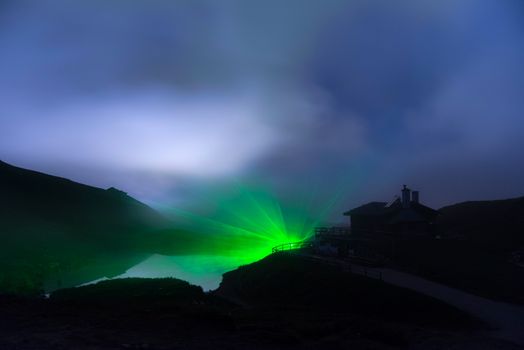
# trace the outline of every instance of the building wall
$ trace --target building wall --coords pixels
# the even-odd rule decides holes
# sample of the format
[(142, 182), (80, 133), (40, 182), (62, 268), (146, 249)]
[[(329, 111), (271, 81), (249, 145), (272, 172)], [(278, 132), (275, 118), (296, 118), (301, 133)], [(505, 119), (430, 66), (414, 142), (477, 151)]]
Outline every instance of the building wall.
[(388, 225), (386, 222), (387, 217), (382, 218), (379, 216), (351, 216), (350, 222), (351, 224), (351, 235), (358, 236), (367, 235), (380, 232), (390, 232), (402, 237), (432, 236), (435, 232), (434, 225), (427, 222), (408, 222), (392, 225)]
[(355, 215), (357, 216), (351, 216), (350, 222), (351, 224), (351, 229), (353, 233), (357, 233), (359, 231), (382, 231), (386, 230), (386, 226), (381, 217), (375, 216), (361, 216)]

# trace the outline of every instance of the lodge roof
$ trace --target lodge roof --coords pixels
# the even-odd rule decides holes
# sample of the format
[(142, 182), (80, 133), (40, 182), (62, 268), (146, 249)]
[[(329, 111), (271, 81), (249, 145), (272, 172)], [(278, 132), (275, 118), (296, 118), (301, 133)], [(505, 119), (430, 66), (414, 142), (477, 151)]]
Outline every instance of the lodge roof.
[(420, 222), (430, 220), (441, 213), (420, 203), (411, 201), (408, 207), (403, 207), (401, 201), (398, 199), (390, 204), (383, 202), (371, 202), (348, 211), (343, 214), (346, 216), (368, 216), (377, 217), (381, 216), (385, 218), (389, 224), (394, 224), (404, 222)]

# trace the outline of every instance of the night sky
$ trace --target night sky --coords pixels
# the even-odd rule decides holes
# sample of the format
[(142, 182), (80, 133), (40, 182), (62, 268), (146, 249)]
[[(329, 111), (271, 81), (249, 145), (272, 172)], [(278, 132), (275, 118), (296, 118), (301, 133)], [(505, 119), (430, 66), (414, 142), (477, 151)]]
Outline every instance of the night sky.
[(308, 192), (326, 200), (341, 195), (344, 209), (372, 200), (388, 201), (405, 183), (421, 191), (421, 201), (435, 207), (466, 200), (507, 198), (524, 194), (524, 3), (520, 0), (310, 0), (219, 0), (76, 0), (0, 0), (0, 160), (104, 188), (114, 186), (154, 206), (184, 206), (240, 183), (262, 185), (289, 202)]

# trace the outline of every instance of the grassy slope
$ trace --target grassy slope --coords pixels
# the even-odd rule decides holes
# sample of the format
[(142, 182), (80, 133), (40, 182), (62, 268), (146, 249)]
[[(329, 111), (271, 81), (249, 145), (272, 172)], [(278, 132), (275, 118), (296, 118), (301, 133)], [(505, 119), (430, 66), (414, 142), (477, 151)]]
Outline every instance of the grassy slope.
[(439, 225), (441, 230), (445, 236), (450, 236), (460, 235), (470, 240), (476, 244), (487, 248), (493, 252), (504, 252), (524, 246), (524, 197), (503, 200), (483, 201), (473, 201), (460, 203), (444, 207), (439, 210), (442, 214), (439, 218)]
[(251, 305), (275, 305), (291, 307), (304, 307), (335, 312), (357, 314), (370, 318), (430, 326), (447, 327), (458, 327), (472, 323), (468, 316), (454, 308), (436, 300), (405, 289), (392, 286), (379, 281), (339, 271), (337, 268), (316, 263), (294, 255), (281, 254), (270, 256), (260, 261), (225, 274), (221, 285), (217, 292), (219, 295), (228, 296)]
[(151, 231), (166, 227), (168, 223), (164, 218), (152, 209), (115, 189), (105, 190), (76, 183), (69, 180), (19, 168), (0, 162), (0, 238), (3, 242), (0, 246), (0, 288), (28, 292), (42, 287), (43, 281), (47, 280), (48, 287), (72, 285), (104, 276), (118, 274), (147, 257), (148, 253), (140, 250)]

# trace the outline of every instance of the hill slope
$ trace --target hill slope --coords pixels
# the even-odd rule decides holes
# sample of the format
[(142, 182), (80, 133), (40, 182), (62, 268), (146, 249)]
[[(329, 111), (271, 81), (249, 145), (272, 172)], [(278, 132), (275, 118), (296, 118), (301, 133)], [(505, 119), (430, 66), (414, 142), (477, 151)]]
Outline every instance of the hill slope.
[(85, 282), (91, 279), (121, 273), (147, 256), (140, 248), (150, 232), (168, 227), (169, 222), (155, 211), (124, 193), (113, 188), (105, 190), (81, 184), (68, 180), (12, 166), (0, 161), (0, 238), (3, 242), (0, 246), (0, 289), (30, 289), (45, 281), (60, 286)]
[(347, 312), (367, 318), (436, 327), (445, 327), (457, 328), (474, 323), (472, 319), (458, 310), (439, 301), (414, 292), (387, 284), (381, 281), (343, 272), (339, 268), (319, 263), (297, 255), (282, 253), (271, 255), (257, 262), (224, 274), (222, 283), (216, 293), (221, 296), (253, 306), (266, 307), (275, 306), (292, 308), (305, 306), (312, 309), (343, 313)]
[(439, 219), (439, 225), (443, 234), (451, 236), (460, 236), (482, 245), (489, 246), (494, 249), (510, 249), (524, 245), (524, 197), (503, 200), (481, 201), (472, 201), (460, 203), (444, 207), (439, 210), (442, 214)]

